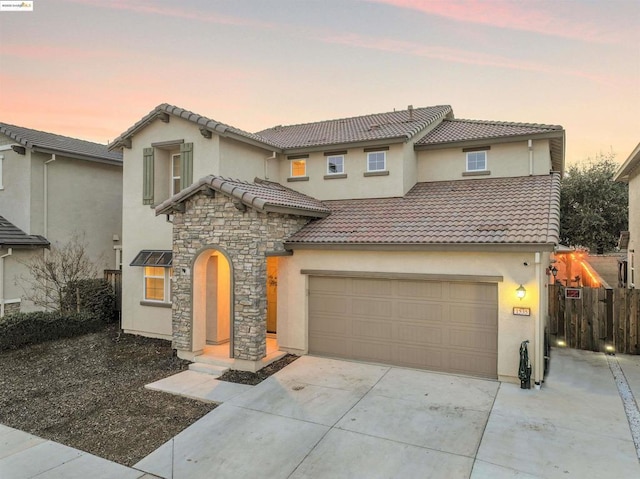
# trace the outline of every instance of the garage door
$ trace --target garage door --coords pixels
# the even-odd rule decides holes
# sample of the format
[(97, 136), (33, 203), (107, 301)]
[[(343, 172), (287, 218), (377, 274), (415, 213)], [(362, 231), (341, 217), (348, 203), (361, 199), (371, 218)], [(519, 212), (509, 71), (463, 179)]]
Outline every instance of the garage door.
[(391, 279), (357, 278), (309, 276), (309, 353), (314, 354), (486, 377), (497, 378), (497, 285), (493, 283), (446, 282)]

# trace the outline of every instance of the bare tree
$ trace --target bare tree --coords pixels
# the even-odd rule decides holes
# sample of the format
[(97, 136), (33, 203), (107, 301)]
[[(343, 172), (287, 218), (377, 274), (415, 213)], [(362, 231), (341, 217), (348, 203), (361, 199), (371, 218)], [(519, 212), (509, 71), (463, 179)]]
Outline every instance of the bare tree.
[(28, 268), (28, 275), (20, 276), (17, 281), (23, 289), (25, 299), (29, 300), (36, 305), (47, 309), (60, 310), (64, 304), (63, 299), (67, 285), (83, 279), (92, 279), (98, 277), (98, 271), (96, 266), (87, 255), (85, 242), (79, 237), (75, 235), (69, 242), (59, 247), (52, 246), (50, 251), (22, 263)]

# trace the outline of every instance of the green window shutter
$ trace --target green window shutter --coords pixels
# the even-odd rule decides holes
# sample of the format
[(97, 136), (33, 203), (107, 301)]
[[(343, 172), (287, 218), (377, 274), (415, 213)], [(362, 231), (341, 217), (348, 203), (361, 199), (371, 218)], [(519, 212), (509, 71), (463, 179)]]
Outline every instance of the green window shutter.
[(180, 168), (181, 166), (180, 179), (180, 188), (181, 190), (191, 185), (193, 181), (193, 143), (182, 143), (180, 149), (181, 157), (181, 161)]
[(149, 205), (153, 204), (154, 198), (154, 148), (144, 148), (143, 153), (143, 205)]

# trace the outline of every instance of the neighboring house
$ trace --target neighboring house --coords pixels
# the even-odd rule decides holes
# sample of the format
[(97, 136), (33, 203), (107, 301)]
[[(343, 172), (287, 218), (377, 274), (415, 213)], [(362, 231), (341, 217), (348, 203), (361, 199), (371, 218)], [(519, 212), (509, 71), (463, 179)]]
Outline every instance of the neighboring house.
[[(86, 244), (86, 251), (99, 270), (118, 267), (119, 262), (122, 213), (122, 156), (120, 152), (112, 152), (104, 145), (8, 124), (0, 122), (0, 213), (7, 223), (8, 228), (14, 227), (26, 237), (36, 237), (41, 239), (39, 254), (43, 254), (42, 245), (60, 246), (77, 237)], [(18, 260), (17, 246), (13, 246), (13, 255), (6, 258), (4, 276), (5, 297), (15, 301), (23, 296), (22, 288), (16, 284), (19, 276), (26, 274), (24, 267)], [(27, 301), (22, 301), (20, 310), (27, 311), (38, 309)], [(9, 243), (1, 243), (0, 255), (8, 254)]]
[(280, 350), (362, 360), (516, 381), (520, 342), (530, 339), (535, 381), (542, 380), (543, 340), (547, 309), (547, 267), (559, 233), (559, 182), (564, 162), (564, 130), (558, 126), (454, 119), (451, 106), (419, 108), (300, 125), (278, 126), (252, 134), (170, 105), (161, 104), (115, 140), (109, 148), (124, 150), (123, 260), (123, 328), (128, 332), (171, 339), (180, 357), (197, 361), (200, 354), (223, 351), (239, 369), (259, 369), (267, 352), (267, 339), (276, 335)]
[(629, 231), (622, 234), (621, 238), (624, 243), (620, 245), (621, 249), (627, 249), (627, 259), (626, 270), (622, 275), (628, 288), (634, 288), (638, 287), (640, 266), (638, 264), (639, 255), (637, 250), (640, 246), (640, 142), (615, 174), (614, 180), (627, 183), (629, 187), (629, 208), (628, 212), (629, 220)]

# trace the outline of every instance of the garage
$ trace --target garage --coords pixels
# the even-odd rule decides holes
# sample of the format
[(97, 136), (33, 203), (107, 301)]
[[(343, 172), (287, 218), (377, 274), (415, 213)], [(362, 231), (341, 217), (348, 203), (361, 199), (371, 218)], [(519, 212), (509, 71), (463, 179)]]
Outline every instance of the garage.
[(401, 366), (492, 378), (497, 378), (498, 293), (497, 283), (489, 282), (441, 281), (372, 277), (309, 276), (308, 322), (309, 354), (376, 362)]

